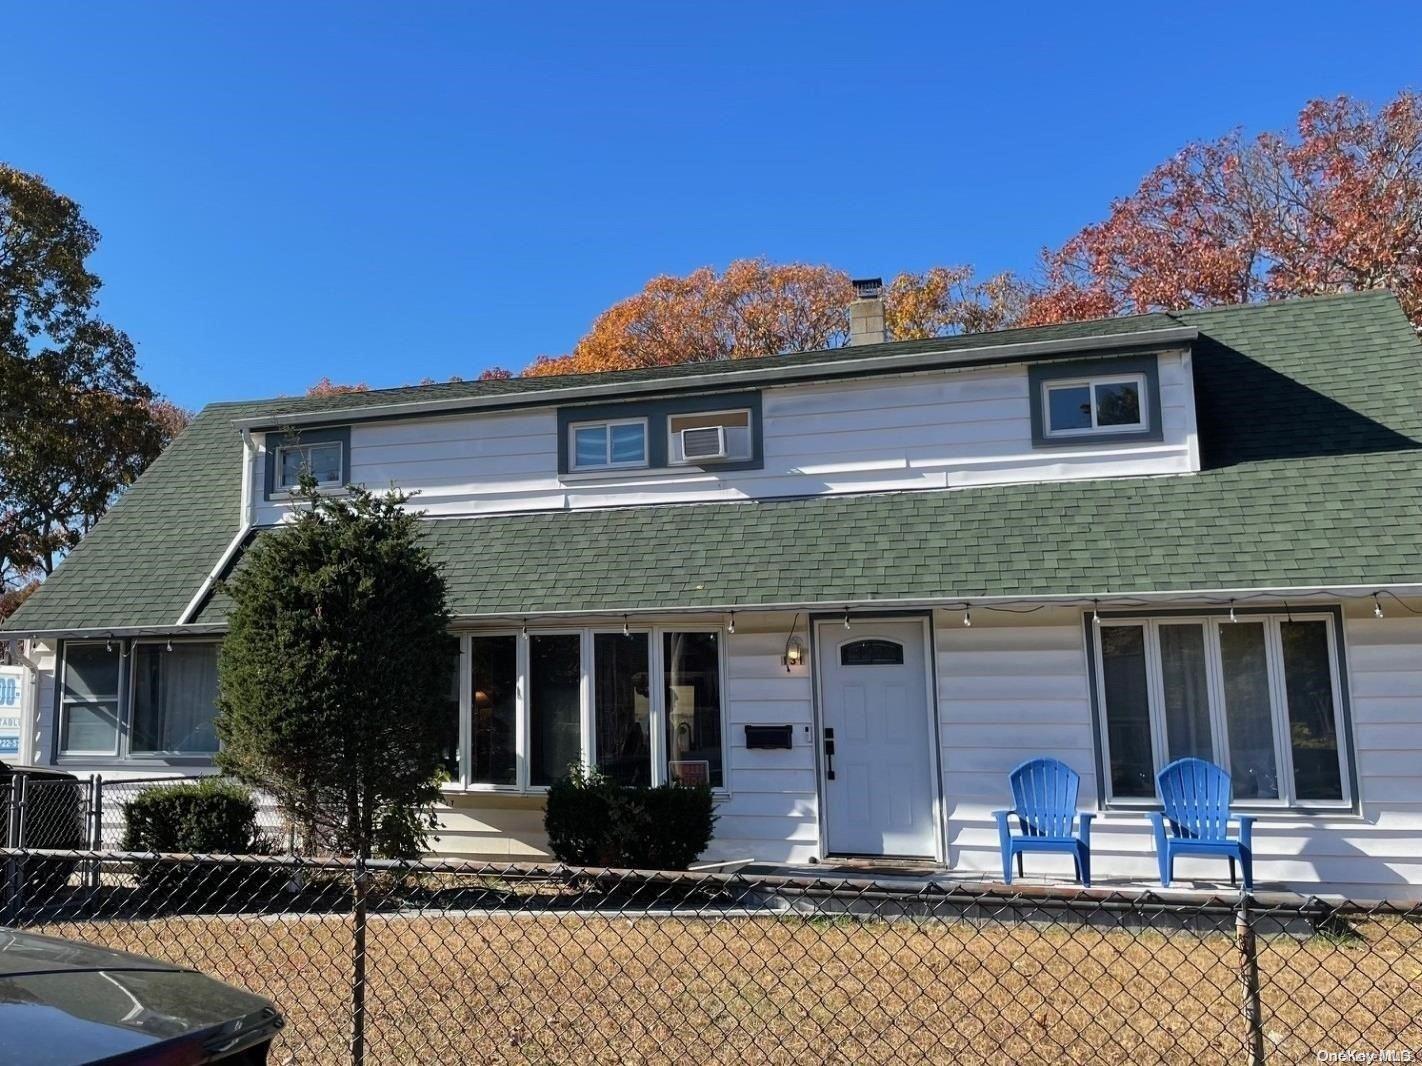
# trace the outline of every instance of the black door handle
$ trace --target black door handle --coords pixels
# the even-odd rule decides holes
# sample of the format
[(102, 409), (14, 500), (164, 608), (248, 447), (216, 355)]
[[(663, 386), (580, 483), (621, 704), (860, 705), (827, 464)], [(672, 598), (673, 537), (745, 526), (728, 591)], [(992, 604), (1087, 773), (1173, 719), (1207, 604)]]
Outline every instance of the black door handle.
[(835, 752), (834, 730), (830, 726), (823, 729), (824, 737), (823, 743), (826, 762), (826, 780), (835, 780), (835, 773), (833, 767), (833, 759)]

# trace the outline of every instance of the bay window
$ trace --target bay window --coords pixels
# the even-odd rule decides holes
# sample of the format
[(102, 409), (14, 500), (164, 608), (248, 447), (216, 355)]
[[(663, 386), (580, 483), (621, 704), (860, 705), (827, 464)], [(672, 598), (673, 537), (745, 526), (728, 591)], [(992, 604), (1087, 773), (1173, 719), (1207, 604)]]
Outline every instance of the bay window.
[(722, 669), (719, 632), (688, 627), (622, 629), (519, 633), (481, 633), (465, 637), (470, 676), (468, 708), (469, 771), (462, 784), (476, 789), (541, 789), (566, 775), (571, 765), (585, 763), (624, 786), (680, 781), (724, 788)]
[(1179, 616), (1167, 618), (1103, 618), (1095, 628), (1098, 693), (1102, 710), (1102, 742), (1108, 800), (1153, 800), (1155, 772), (1181, 757), (1199, 757), (1215, 762), (1230, 771), (1235, 800), (1244, 803), (1341, 806), (1351, 801), (1345, 750), (1334, 614), (1250, 613), (1240, 611), (1233, 620), (1226, 616)]

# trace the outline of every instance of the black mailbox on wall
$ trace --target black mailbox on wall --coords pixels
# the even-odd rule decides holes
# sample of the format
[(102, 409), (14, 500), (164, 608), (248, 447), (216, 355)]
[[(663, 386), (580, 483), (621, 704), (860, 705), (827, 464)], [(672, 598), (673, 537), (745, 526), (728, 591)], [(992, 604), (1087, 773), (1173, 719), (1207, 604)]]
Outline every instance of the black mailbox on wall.
[(747, 724), (745, 728), (746, 744), (747, 749), (790, 749), (792, 745), (792, 725), (757, 725)]

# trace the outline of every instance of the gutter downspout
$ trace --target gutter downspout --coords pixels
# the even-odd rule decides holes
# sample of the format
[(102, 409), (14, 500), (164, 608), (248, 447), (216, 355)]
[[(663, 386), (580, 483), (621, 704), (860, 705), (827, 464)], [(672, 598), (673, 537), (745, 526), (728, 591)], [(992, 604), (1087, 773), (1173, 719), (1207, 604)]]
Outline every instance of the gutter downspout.
[(198, 590), (179, 615), (176, 624), (180, 626), (189, 624), (218, 580), (237, 554), (251, 531), (253, 524), (253, 503), (252, 499), (253, 467), (256, 455), (256, 448), (251, 429), (243, 427), (241, 431), (243, 446), (243, 456), (241, 486), (241, 502), (239, 510), (239, 530), (201, 584)]

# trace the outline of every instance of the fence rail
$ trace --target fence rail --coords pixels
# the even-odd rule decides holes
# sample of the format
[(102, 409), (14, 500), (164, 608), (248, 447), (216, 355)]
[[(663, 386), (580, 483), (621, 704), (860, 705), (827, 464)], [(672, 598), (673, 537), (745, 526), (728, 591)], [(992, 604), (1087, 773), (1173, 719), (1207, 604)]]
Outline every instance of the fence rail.
[(289, 1020), (272, 1060), (292, 1063), (917, 1062), (1197, 1062), (1408, 1061), (1422, 1053), (1422, 904), (1334, 903), (1283, 895), (1220, 897), (973, 885), (929, 881), (783, 878), (734, 873), (658, 873), (448, 861), (376, 862), (245, 856), (163, 856), (97, 851), (0, 849), (5, 924), (165, 958), (206, 971), (273, 999)]

